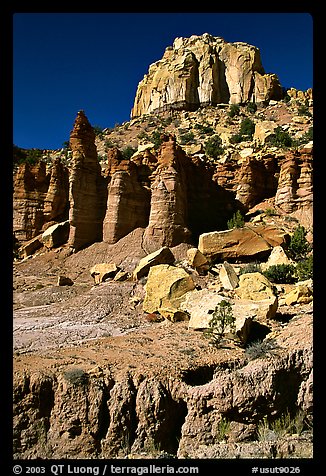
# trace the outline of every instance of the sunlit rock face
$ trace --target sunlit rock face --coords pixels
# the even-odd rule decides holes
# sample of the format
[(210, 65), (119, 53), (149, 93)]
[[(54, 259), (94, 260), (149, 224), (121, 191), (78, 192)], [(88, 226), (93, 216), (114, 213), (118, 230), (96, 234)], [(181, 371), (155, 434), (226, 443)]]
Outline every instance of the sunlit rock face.
[(221, 103), (232, 104), (244, 103), (248, 101), (257, 102), (267, 101), (271, 99), (280, 100), (283, 94), (282, 89), (276, 74), (265, 74), (262, 64), (259, 49), (254, 46), (241, 42), (229, 43), (218, 37), (214, 37), (206, 33), (200, 36), (193, 35), (189, 38), (176, 38), (172, 47), (167, 47), (162, 59), (150, 65), (148, 73), (144, 76), (143, 80), (139, 83), (131, 116), (135, 117), (157, 111), (157, 112), (170, 109), (195, 110), (200, 106), (211, 105), (216, 105)]

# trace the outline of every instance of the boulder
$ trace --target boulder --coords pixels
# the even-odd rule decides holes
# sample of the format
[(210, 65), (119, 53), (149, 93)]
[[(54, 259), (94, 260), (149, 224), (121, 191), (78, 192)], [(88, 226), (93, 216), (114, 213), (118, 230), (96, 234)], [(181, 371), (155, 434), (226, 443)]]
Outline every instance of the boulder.
[(295, 264), (286, 254), (282, 246), (276, 246), (276, 247), (272, 249), (271, 253), (266, 263), (262, 263), (260, 268), (264, 271), (270, 267), (271, 266), (284, 264), (286, 265)]
[(157, 312), (162, 308), (175, 309), (179, 309), (179, 305), (183, 298), (185, 293), (194, 289), (195, 288), (195, 284), (192, 278), (185, 270), (166, 264), (162, 264), (151, 267), (148, 275), (148, 279), (145, 288), (146, 294), (143, 303), (143, 308), (144, 312), (151, 313)]
[(189, 320), (189, 314), (185, 311), (179, 310), (181, 309), (169, 308), (160, 308), (159, 310), (159, 314), (166, 319), (172, 322), (175, 322)]
[(250, 257), (251, 258), (269, 254), (272, 248), (285, 242), (286, 237), (286, 233), (282, 230), (274, 226), (264, 225), (247, 225), (241, 228), (234, 228), (230, 230), (217, 231), (201, 234), (199, 237), (198, 249), (208, 258), (213, 259), (234, 259)]
[(61, 223), (55, 224), (46, 229), (42, 235), (42, 242), (46, 248), (52, 248), (57, 247), (67, 242), (69, 235), (69, 230), (70, 228), (68, 220)]
[(74, 283), (72, 279), (68, 277), (61, 275), (59, 277), (58, 275), (57, 285), (60, 286), (72, 286)]
[(300, 286), (297, 286), (283, 297), (284, 300), (286, 305), (292, 305), (301, 303), (302, 304), (306, 304), (310, 303), (313, 299), (312, 293), (311, 289), (307, 286), (303, 285), (298, 285)]
[(27, 258), (27, 257), (32, 255), (37, 250), (43, 246), (41, 235), (39, 235), (34, 238), (23, 244), (18, 250), (19, 256), (22, 258)]
[[(195, 290), (187, 293), (183, 301), (180, 305), (180, 308), (188, 313), (190, 317), (188, 327), (192, 329), (199, 330), (207, 329), (212, 318), (212, 314), (216, 306), (224, 300), (231, 302), (233, 315), (235, 318), (235, 333), (242, 343), (246, 343), (250, 335), (252, 324), (255, 321), (258, 326), (260, 321), (264, 322), (268, 319), (274, 317), (277, 309), (277, 298), (258, 301), (246, 300), (237, 300), (233, 302), (228, 298), (220, 294), (216, 291), (207, 289), (199, 290)], [(225, 333), (229, 333), (228, 328)]]
[(95, 284), (98, 284), (104, 281), (109, 278), (114, 278), (117, 273), (118, 273), (119, 269), (116, 265), (115, 263), (98, 263), (91, 268), (90, 273), (91, 275), (94, 279)]
[(246, 273), (241, 275), (239, 279), (239, 287), (235, 291), (238, 297), (242, 299), (253, 300), (257, 301), (267, 299), (274, 298), (275, 296), (272, 283), (264, 276), (258, 272), (252, 273)]
[(187, 260), (190, 266), (199, 271), (203, 271), (208, 270), (209, 266), (209, 263), (206, 257), (196, 248), (189, 248), (187, 251)]
[(161, 264), (171, 264), (176, 260), (170, 248), (164, 246), (158, 250), (146, 256), (139, 261), (139, 263), (133, 272), (133, 279), (139, 279), (144, 276), (148, 274), (150, 267)]
[(274, 121), (265, 120), (261, 121), (260, 121), (255, 124), (255, 129), (254, 133), (253, 138), (254, 141), (263, 144), (268, 141), (268, 138), (272, 136), (277, 125)]
[(224, 289), (231, 290), (235, 289), (238, 285), (239, 281), (238, 277), (233, 268), (229, 263), (225, 262), (224, 262), (221, 267), (219, 273), (219, 278)]

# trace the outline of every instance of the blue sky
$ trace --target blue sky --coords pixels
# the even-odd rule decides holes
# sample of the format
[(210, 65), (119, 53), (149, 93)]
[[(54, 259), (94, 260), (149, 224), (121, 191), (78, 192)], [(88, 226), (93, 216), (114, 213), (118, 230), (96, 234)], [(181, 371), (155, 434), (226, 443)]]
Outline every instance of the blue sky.
[(160, 59), (166, 47), (172, 44), (175, 37), (207, 33), (222, 37), (229, 42), (242, 41), (256, 46), (260, 49), (264, 71), (278, 74), (282, 86), (306, 90), (313, 85), (313, 18), (307, 13), (14, 13), (13, 20), (13, 137), (15, 145), (25, 148), (58, 149), (68, 139), (78, 110), (83, 109), (92, 125), (110, 127), (129, 120), (137, 85), (147, 72), (150, 64)]

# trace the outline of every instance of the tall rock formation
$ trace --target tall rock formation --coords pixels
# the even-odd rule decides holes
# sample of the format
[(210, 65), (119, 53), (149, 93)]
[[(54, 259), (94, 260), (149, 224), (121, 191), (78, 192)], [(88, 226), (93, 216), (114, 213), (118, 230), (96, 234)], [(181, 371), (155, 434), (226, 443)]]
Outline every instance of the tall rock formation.
[[(108, 186), (108, 194), (106, 210), (103, 226), (103, 240), (109, 243), (114, 243), (137, 227), (146, 227), (148, 221), (150, 201), (150, 193), (149, 189), (143, 186), (140, 181), (137, 164), (130, 160), (123, 160), (121, 152), (114, 148), (109, 151), (107, 173), (110, 179)], [(141, 170), (141, 163), (139, 168)]]
[(29, 240), (41, 233), (43, 225), (50, 221), (60, 221), (66, 218), (68, 203), (68, 171), (58, 158), (53, 164), (52, 167), (48, 167), (45, 162), (41, 161), (36, 164), (32, 165), (28, 163), (24, 163), (19, 166), (14, 176), (13, 211), (13, 231), (16, 239), (20, 242)]
[(149, 250), (153, 250), (163, 246), (173, 246), (189, 240), (190, 232), (187, 226), (187, 197), (186, 180), (183, 161), (187, 161), (187, 158), (181, 148), (177, 146), (174, 136), (169, 135), (165, 135), (158, 156), (158, 167), (152, 175), (151, 196), (151, 204), (149, 222), (144, 235), (144, 241), (145, 245)]
[(280, 170), (278, 185), (275, 197), (275, 204), (286, 213), (292, 214), (298, 218), (302, 225), (308, 228), (312, 227), (313, 217), (313, 185), (312, 181), (313, 177), (312, 168), (312, 154), (299, 152), (289, 152), (282, 162)]
[(97, 156), (97, 150), (95, 144), (95, 134), (93, 129), (83, 111), (79, 111), (76, 118), (73, 129), (70, 136), (70, 145), (72, 152), (72, 157), (73, 161), (70, 173), (69, 181), (70, 185), (69, 190), (69, 200), (70, 204), (69, 217), (70, 224), (69, 245), (76, 250), (94, 242), (102, 240), (103, 204), (104, 201), (103, 196), (104, 192), (103, 179), (101, 175), (101, 168)]
[(229, 43), (218, 37), (214, 37), (206, 33), (200, 36), (193, 35), (189, 38), (176, 38), (172, 47), (167, 47), (162, 59), (150, 65), (148, 72), (138, 86), (131, 117), (135, 117), (152, 112), (158, 112), (171, 109), (194, 110), (201, 106), (223, 103), (244, 103), (249, 101), (261, 102), (273, 99), (279, 100), (284, 95), (276, 74), (265, 74), (261, 61), (259, 49), (251, 45), (241, 42)]

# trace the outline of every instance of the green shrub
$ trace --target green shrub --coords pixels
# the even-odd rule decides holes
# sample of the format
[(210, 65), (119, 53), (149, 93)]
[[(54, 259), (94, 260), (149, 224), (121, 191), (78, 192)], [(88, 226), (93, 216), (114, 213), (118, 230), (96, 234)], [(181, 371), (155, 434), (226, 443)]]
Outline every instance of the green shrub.
[(279, 126), (274, 130), (274, 134), (269, 138), (269, 141), (270, 145), (277, 147), (284, 148), (291, 147), (293, 144), (293, 140), (289, 134), (289, 133), (285, 131)]
[(194, 126), (194, 128), (199, 130), (202, 134), (205, 134), (210, 135), (214, 133), (214, 130), (212, 126), (202, 124), (198, 123), (197, 122)]
[(155, 130), (157, 131), (153, 131), (150, 137), (151, 142), (154, 144), (154, 148), (155, 150), (159, 149), (162, 143), (162, 131), (160, 130)]
[(287, 409), (280, 417), (268, 422), (266, 415), (263, 419), (258, 425), (257, 432), (257, 436), (259, 441), (265, 441), (273, 439), (273, 440), (284, 437), (287, 435), (298, 434), (300, 435), (304, 429), (308, 426), (306, 423), (306, 414), (302, 410), (298, 410), (293, 416)]
[(237, 134), (232, 135), (230, 139), (230, 141), (232, 144), (237, 143), (243, 142), (244, 138), (241, 134), (237, 133)]
[(250, 263), (245, 266), (242, 268), (241, 269), (239, 275), (250, 273), (254, 273), (257, 272), (262, 273), (262, 271), (260, 263), (256, 262), (252, 263)]
[(232, 332), (235, 328), (235, 318), (232, 311), (232, 306), (227, 300), (222, 300), (215, 308), (212, 314), (212, 318), (209, 323), (209, 328), (204, 331), (204, 336), (209, 339), (211, 344), (218, 348), (225, 334), (227, 327), (231, 327), (230, 328)]
[(290, 253), (292, 258), (298, 261), (306, 258), (307, 253), (312, 249), (306, 238), (307, 232), (303, 226), (298, 225), (291, 237), (290, 242), (288, 248), (289, 253)]
[(244, 137), (244, 140), (252, 140), (253, 135), (255, 130), (255, 124), (250, 118), (246, 118), (242, 120), (240, 127), (240, 135)]
[(244, 219), (244, 218), (240, 211), (238, 210), (232, 217), (231, 219), (227, 221), (227, 223), (228, 229), (237, 228), (241, 228), (243, 227), (245, 222)]
[(247, 105), (246, 110), (250, 113), (255, 113), (257, 110), (257, 104), (253, 102), (249, 102)]
[(273, 283), (280, 284), (278, 283), (286, 284), (290, 284), (296, 282), (295, 266), (291, 264), (279, 264), (270, 266), (267, 270), (262, 273), (267, 279)]
[(265, 210), (266, 217), (267, 216), (277, 216), (278, 214), (275, 209), (269, 208)]
[(223, 417), (218, 423), (216, 435), (216, 440), (219, 442), (226, 440), (228, 435), (230, 431), (230, 421), (226, 418)]
[(297, 113), (298, 111), (298, 115), (311, 116), (311, 114), (307, 105), (300, 105), (298, 108)]
[(192, 143), (194, 142), (194, 133), (191, 131), (184, 133), (179, 136), (179, 140), (181, 145), (185, 144)]
[(230, 107), (228, 114), (229, 117), (233, 117), (237, 115), (239, 115), (240, 111), (240, 107), (236, 104), (232, 104)]
[(302, 281), (313, 278), (313, 255), (311, 255), (305, 259), (298, 262), (295, 271), (298, 281)]
[(123, 159), (128, 160), (130, 159), (132, 155), (138, 150), (130, 146), (128, 146), (121, 151)]
[(68, 370), (64, 373), (64, 377), (66, 380), (74, 385), (79, 386), (84, 386), (88, 384), (89, 380), (89, 375), (83, 370), (79, 368), (75, 368), (75, 369)]
[(219, 135), (214, 135), (206, 141), (205, 148), (205, 152), (209, 157), (216, 158), (223, 153), (224, 150), (222, 146), (222, 140)]
[(273, 356), (277, 355), (278, 346), (274, 340), (275, 339), (268, 339), (264, 340), (260, 340), (253, 342), (246, 347), (245, 352), (246, 357), (250, 360), (254, 360), (262, 357)]

